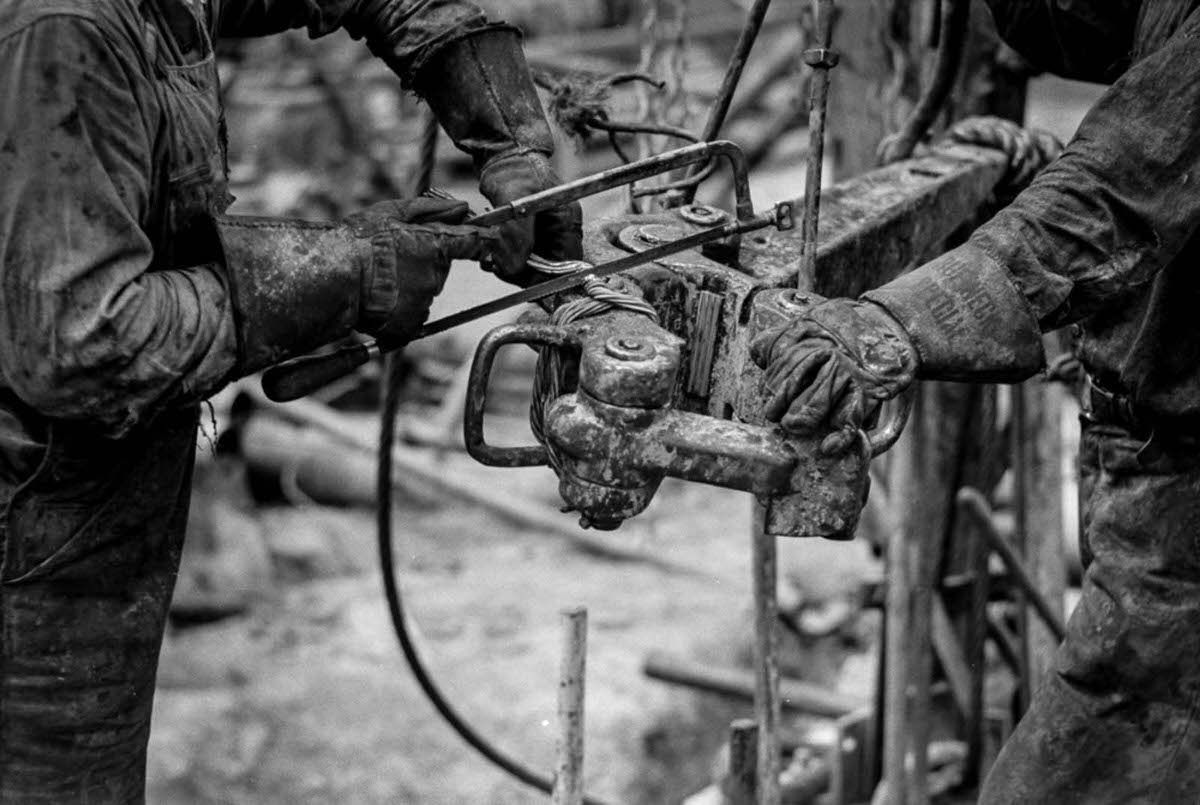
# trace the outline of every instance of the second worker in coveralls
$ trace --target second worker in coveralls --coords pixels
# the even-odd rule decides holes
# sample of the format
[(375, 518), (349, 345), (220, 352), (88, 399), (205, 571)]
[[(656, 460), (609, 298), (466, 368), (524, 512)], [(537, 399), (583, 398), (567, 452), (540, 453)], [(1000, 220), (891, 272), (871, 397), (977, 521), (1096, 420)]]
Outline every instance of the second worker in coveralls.
[(547, 161), (553, 143), (513, 28), (490, 22), (477, 7), (457, 0), (0, 0), (0, 738), (0, 804), (141, 803), (156, 664), (186, 521), (199, 403), (227, 382), (355, 331), (402, 339), (420, 327), (454, 257), (485, 260), (504, 278), (521, 283), (530, 249), (552, 260), (580, 257), (579, 208), (574, 205), (493, 231), (464, 226), (465, 204), (430, 200), (385, 202), (336, 223), (226, 217), (224, 134), (212, 41), (217, 36), (258, 36), (305, 26), (314, 37), (342, 28), (361, 39), (431, 106), (449, 137), (474, 157), (483, 193), (496, 205), (558, 183)]
[(897, 395), (916, 378), (1009, 382), (1027, 378), (1043, 367), (1040, 332), (1075, 325), (1079, 356), (1093, 383), (1081, 448), (1085, 573), (1081, 597), (1054, 665), (984, 784), (982, 804), (1200, 803), (1200, 396), (1200, 11), (1195, 0), (988, 0), (1002, 37), (1035, 66), (1072, 78), (1111, 83), (1060, 158), (964, 245), (857, 300), (828, 300), (802, 318), (764, 334), (753, 349), (766, 373), (772, 417), (802, 433), (832, 427), (854, 432), (880, 400)]

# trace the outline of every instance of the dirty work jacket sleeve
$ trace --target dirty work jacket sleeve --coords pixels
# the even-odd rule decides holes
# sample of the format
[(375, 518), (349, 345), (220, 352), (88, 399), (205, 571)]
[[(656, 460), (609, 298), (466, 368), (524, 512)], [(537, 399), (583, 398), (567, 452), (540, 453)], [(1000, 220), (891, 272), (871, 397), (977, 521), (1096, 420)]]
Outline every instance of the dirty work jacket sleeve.
[(0, 41), (0, 254), (3, 286), (0, 295), (0, 370), (7, 385), (30, 406), (49, 417), (92, 422), (116, 437), (154, 410), (170, 404), (198, 401), (213, 392), (233, 369), (237, 353), (234, 323), (223, 279), (212, 265), (150, 271), (154, 252), (141, 224), (147, 218), (152, 174), (149, 112), (136, 99), (151, 94), (144, 78), (88, 19), (59, 15), (38, 21)]
[(1111, 81), (1128, 66), (1141, 0), (987, 0), (1001, 37), (1036, 68), (1069, 78), (1103, 82)]
[(218, 34), (227, 37), (260, 36), (295, 28), (306, 28), (314, 38), (344, 27), (354, 38), (365, 38), (375, 53), (382, 54), (407, 87), (426, 61), (443, 46), (470, 32), (496, 26), (488, 21), (483, 11), (476, 5), (458, 0), (220, 0), (219, 5)]
[(1017, 199), (976, 232), (969, 241), (1005, 267), (1033, 309), (1043, 330), (1053, 329), (1100, 312), (1148, 284), (1181, 251), (1200, 224), (1200, 48), (1200, 11), (1195, 11), (1163, 46), (1134, 65), (1096, 102), (1061, 157), (1042, 172)]

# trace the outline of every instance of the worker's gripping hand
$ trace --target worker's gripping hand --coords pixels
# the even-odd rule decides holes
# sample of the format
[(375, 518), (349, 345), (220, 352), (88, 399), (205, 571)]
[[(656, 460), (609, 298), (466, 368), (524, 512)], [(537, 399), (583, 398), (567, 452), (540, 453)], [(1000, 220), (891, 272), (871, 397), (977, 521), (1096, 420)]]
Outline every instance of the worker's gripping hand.
[(482, 261), (499, 249), (500, 237), (496, 229), (462, 225), (469, 212), (465, 202), (423, 197), (414, 199), (381, 202), (346, 218), (344, 222), (358, 238), (369, 241), (371, 256), (360, 275), (360, 299), (357, 329), (383, 339), (403, 342), (411, 339), (427, 319), (432, 300), (441, 291), (452, 260), (463, 259)]
[[(518, 219), (500, 226), (501, 246), (493, 260), (484, 263), (484, 267), (506, 281), (526, 287), (539, 278), (526, 264), (532, 253), (551, 261), (576, 260), (582, 258), (582, 214), (580, 205), (576, 202), (532, 216)], [(480, 171), (480, 190), (493, 205), (499, 206), (533, 193), (557, 186), (561, 181), (551, 166), (548, 158), (540, 152), (527, 150), (497, 156), (488, 161)]]
[(916, 350), (902, 326), (877, 304), (835, 298), (816, 305), (798, 318), (762, 332), (753, 342), (750, 355), (765, 372), (766, 417), (794, 434), (806, 435), (828, 429), (834, 432), (821, 443), (826, 453), (841, 452), (853, 442), (866, 423), (873, 418), (882, 402), (898, 395), (913, 382), (917, 366)]

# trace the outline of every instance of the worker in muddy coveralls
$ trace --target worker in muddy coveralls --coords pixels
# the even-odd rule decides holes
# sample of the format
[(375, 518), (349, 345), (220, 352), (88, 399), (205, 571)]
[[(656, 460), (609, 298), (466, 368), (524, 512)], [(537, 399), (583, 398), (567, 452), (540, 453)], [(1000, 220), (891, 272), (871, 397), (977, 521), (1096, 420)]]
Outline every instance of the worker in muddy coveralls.
[(1073, 78), (1111, 83), (1063, 153), (1018, 197), (960, 247), (855, 301), (830, 299), (796, 321), (765, 333), (754, 345), (755, 358), (766, 370), (771, 416), (797, 431), (858, 429), (879, 400), (894, 396), (916, 379), (1016, 382), (1044, 366), (1040, 332), (1075, 326), (1079, 357), (1091, 378), (1081, 452), (1085, 572), (1082, 595), (1053, 667), (983, 785), (982, 803), (1200, 803), (1200, 402), (1200, 13), (1197, 0), (988, 0), (1002, 37), (1035, 66)]
[(452, 139), (475, 158), (483, 193), (496, 205), (558, 183), (547, 159), (553, 144), (514, 29), (457, 0), (0, 0), (0, 536), (0, 803), (135, 803), (143, 801), (145, 757), (157, 659), (183, 538), (200, 401), (229, 381), (356, 331), (404, 339), (420, 326), (453, 258), (483, 260), (504, 278), (523, 284), (530, 249), (552, 259), (580, 257), (579, 209), (570, 207), (492, 231), (465, 226), (466, 205), (441, 201), (384, 202), (336, 223), (226, 216), (225, 145), (212, 42), (217, 36), (258, 36), (305, 26), (313, 37), (341, 28), (367, 43), (409, 87), (425, 98)]

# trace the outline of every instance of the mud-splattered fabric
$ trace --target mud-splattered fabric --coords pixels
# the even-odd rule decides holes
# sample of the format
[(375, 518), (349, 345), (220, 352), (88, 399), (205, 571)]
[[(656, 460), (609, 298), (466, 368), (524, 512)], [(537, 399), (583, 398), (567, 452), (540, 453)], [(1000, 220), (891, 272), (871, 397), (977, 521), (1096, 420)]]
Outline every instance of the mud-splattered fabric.
[(989, 0), (1003, 35), (1034, 64), (1078, 78), (1115, 82), (1090, 112), (1060, 159), (1045, 170), (1017, 200), (974, 234), (967, 248), (982, 249), (1005, 269), (1029, 305), (1024, 314), (1046, 329), (1075, 323), (1080, 357), (1100, 386), (1131, 398), (1145, 429), (1134, 435), (1111, 421), (1085, 427), (1082, 458), (1085, 575), (1082, 595), (1055, 663), (984, 785), (980, 802), (989, 805), (1090, 805), (1200, 802), (1200, 726), (1196, 719), (1200, 693), (1200, 431), (1195, 425), (1200, 406), (1200, 271), (1200, 185), (1200, 13), (1194, 0), (1087, 2), (1083, 0)]
[[(1158, 416), (1200, 414), (1200, 335), (1195, 312), (1200, 293), (1200, 237), (1200, 70), (1200, 17), (1195, 0), (1151, 0), (1096, 3), (1077, 0), (989, 0), (1001, 31), (1033, 62), (1091, 79), (1110, 78), (1115, 82), (1096, 103), (1065, 150), (1016, 200), (975, 233), (970, 242), (1005, 267), (1030, 306), (1026, 312), (1047, 329), (1078, 324), (1079, 356), (1102, 387), (1131, 396), (1137, 404)], [(1066, 69), (1075, 58), (1091, 60), (1087, 69)]]
[(0, 802), (4, 805), (136, 805), (144, 800), (144, 768), (157, 659), (183, 538), (195, 446), (198, 402), (219, 388), (236, 369), (239, 348), (230, 294), (210, 236), (211, 216), (227, 207), (223, 134), (212, 35), (250, 35), (306, 25), (316, 35), (343, 25), (393, 51), (395, 65), (410, 67), (446, 41), (483, 22), (476, 7), (456, 2), (285, 1), (117, 0), (3, 0), (0, 4), (0, 548)]
[[(214, 390), (233, 368), (237, 346), (223, 278), (192, 232), (196, 218), (224, 208), (224, 170), (215, 64), (207, 32), (184, 6), (182, 16), (142, 15), (132, 2), (43, 1), (0, 5), (0, 376), (0, 530), (4, 548), (0, 574), (0, 803), (138, 803), (143, 797), (145, 753), (158, 652), (180, 552), (195, 442), (196, 400)], [(173, 37), (169, 29), (190, 22)]]
[(1151, 460), (1142, 449), (1146, 440), (1115, 427), (1086, 427), (1080, 456), (1085, 518), (1082, 551), (1087, 560), (1082, 594), (1050, 677), (1042, 681), (1030, 707), (992, 769), (980, 800), (981, 805), (1097, 805), (1176, 804), (1200, 802), (1200, 587), (1200, 444), (1194, 439), (1163, 440)]
[(213, 0), (219, 35), (227, 37), (257, 36), (303, 27), (315, 38), (341, 28), (357, 38), (365, 38), (372, 51), (384, 59), (407, 87), (430, 58), (448, 43), (476, 31), (510, 27), (489, 21), (478, 6), (459, 0)]

